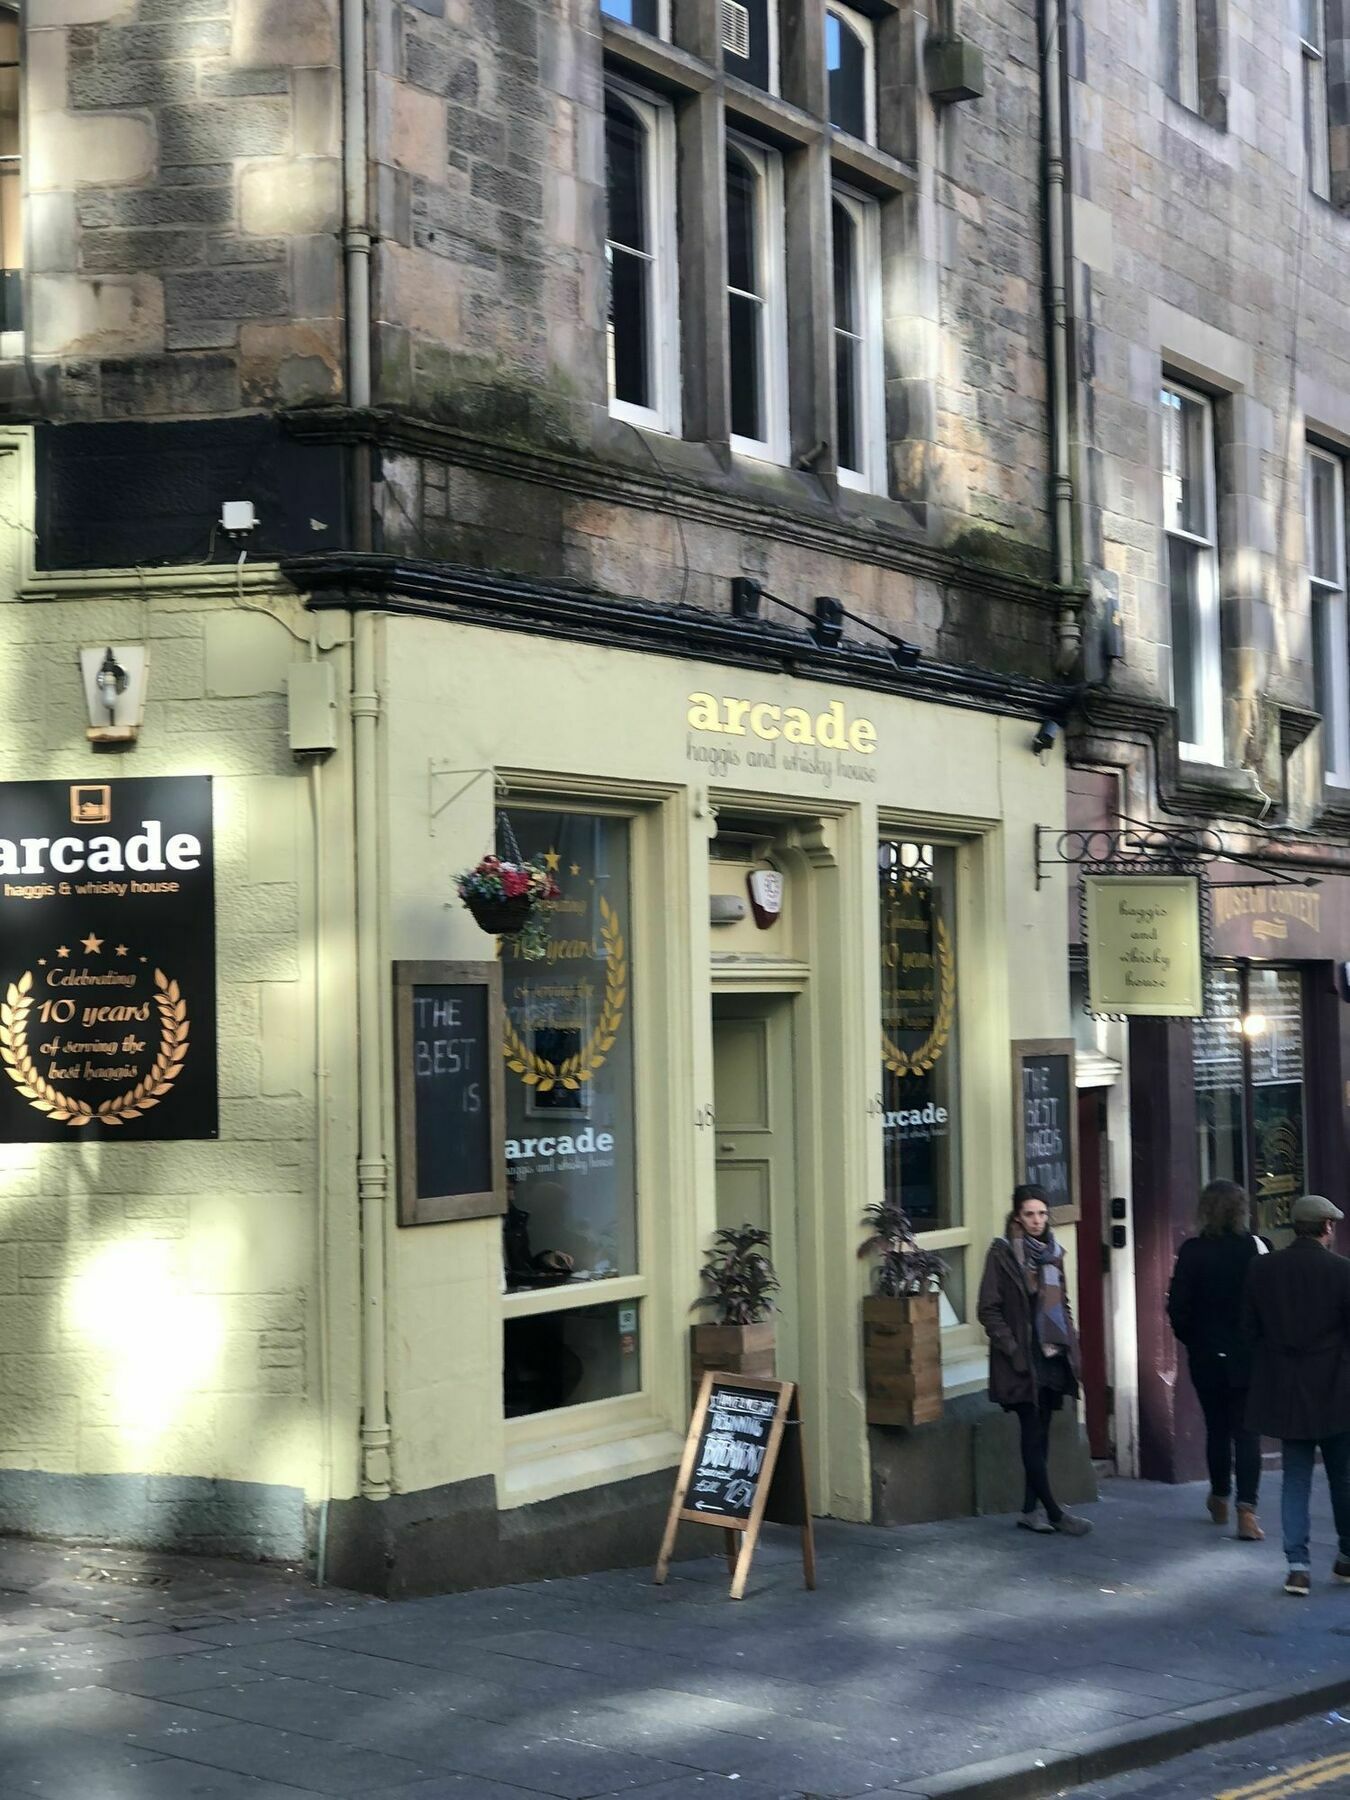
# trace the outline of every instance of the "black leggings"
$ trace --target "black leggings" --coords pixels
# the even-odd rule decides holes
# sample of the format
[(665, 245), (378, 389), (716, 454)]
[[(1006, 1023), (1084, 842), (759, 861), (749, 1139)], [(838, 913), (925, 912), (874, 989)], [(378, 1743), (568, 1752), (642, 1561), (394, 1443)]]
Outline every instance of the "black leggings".
[(1236, 1496), (1238, 1505), (1256, 1507), (1262, 1456), (1260, 1434), (1246, 1428), (1244, 1421), (1248, 1390), (1224, 1385), (1195, 1388), (1205, 1418), (1207, 1458), (1212, 1494), (1225, 1499), (1232, 1493), (1234, 1468), (1236, 1464)]
[(1048, 1471), (1049, 1426), (1061, 1396), (1043, 1387), (1038, 1389), (1037, 1403), (1024, 1402), (1015, 1407), (1021, 1430), (1020, 1448), (1025, 1475), (1024, 1513), (1031, 1513), (1038, 1502), (1042, 1504), (1051, 1523), (1057, 1523), (1062, 1515), (1051, 1490)]

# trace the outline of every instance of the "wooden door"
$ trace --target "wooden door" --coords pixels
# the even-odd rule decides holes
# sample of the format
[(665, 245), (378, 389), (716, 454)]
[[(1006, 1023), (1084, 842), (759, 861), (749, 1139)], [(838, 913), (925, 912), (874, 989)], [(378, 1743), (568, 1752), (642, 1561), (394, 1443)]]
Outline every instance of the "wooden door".
[(799, 1316), (797, 1286), (797, 1203), (793, 1084), (792, 997), (783, 995), (715, 997), (713, 1030), (717, 1205), (718, 1227), (752, 1223), (770, 1231), (772, 1257), (782, 1286), (776, 1316), (777, 1375), (781, 1379), (799, 1380)]

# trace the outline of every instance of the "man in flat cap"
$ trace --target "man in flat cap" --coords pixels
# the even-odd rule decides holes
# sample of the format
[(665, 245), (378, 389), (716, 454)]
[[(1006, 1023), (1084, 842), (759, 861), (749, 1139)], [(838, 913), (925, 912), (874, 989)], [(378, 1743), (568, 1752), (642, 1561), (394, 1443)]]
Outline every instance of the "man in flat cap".
[(1284, 1592), (1305, 1598), (1310, 1592), (1310, 1499), (1315, 1456), (1320, 1447), (1327, 1476), (1338, 1540), (1338, 1553), (1332, 1572), (1335, 1580), (1350, 1584), (1350, 1261), (1332, 1252), (1334, 1229), (1345, 1215), (1325, 1197), (1305, 1194), (1292, 1206), (1293, 1241), (1283, 1251), (1253, 1259), (1247, 1278), (1244, 1309), (1246, 1333), (1254, 1348), (1247, 1421), (1250, 1428), (1281, 1440), (1283, 1460), (1281, 1523), (1288, 1571)]

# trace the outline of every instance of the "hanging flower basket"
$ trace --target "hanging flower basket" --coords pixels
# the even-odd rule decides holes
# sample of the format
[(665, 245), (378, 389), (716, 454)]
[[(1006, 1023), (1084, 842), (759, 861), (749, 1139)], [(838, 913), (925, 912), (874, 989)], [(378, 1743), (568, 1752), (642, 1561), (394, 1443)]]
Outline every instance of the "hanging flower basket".
[(515, 954), (529, 960), (541, 959), (547, 952), (547, 906), (561, 891), (542, 861), (503, 860), (492, 854), (458, 876), (455, 884), (460, 898), (482, 930), (512, 940)]
[(465, 895), (465, 904), (476, 922), (484, 931), (497, 935), (513, 936), (520, 932), (528, 921), (533, 905), (527, 892), (506, 898), (491, 898), (473, 895)]

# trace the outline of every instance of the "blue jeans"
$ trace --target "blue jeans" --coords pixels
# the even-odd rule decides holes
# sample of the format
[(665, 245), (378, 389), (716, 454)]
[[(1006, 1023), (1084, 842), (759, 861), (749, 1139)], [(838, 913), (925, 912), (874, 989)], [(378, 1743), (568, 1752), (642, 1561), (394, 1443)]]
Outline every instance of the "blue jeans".
[(1290, 1570), (1310, 1570), (1310, 1501), (1316, 1450), (1320, 1448), (1328, 1481), (1340, 1557), (1350, 1559), (1350, 1430), (1319, 1440), (1282, 1440), (1282, 1470), (1281, 1520), (1285, 1554)]

